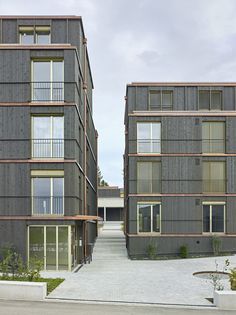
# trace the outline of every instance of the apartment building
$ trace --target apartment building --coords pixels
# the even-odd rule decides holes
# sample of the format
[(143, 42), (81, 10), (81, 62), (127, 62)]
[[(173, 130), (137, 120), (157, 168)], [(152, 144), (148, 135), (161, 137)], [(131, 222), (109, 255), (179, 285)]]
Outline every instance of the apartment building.
[(127, 85), (126, 94), (125, 128), (126, 142), (124, 159), (125, 185), (125, 213), (127, 248), (130, 256), (135, 258), (146, 256), (148, 246), (152, 244), (159, 255), (175, 255), (179, 253), (180, 246), (187, 245), (190, 254), (204, 254), (213, 253), (213, 240), (218, 236), (221, 252), (236, 252), (236, 98), (236, 83), (133, 83)]
[(124, 196), (123, 189), (118, 187), (119, 186), (98, 186), (98, 215), (102, 218), (104, 223), (108, 222), (112, 222), (123, 223), (123, 218), (124, 200)]
[(45, 270), (71, 270), (77, 265), (90, 259), (93, 245), (97, 234), (97, 135), (94, 125), (92, 96), (93, 84), (87, 48), (87, 43), (81, 17), (77, 16), (0, 16), (0, 23), (0, 248), (13, 245), (26, 261), (35, 257), (41, 259)]

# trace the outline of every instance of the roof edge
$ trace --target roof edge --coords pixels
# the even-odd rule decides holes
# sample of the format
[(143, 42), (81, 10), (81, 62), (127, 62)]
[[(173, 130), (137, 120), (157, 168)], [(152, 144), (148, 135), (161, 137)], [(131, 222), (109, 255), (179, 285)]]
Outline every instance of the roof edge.
[(82, 19), (82, 17), (81, 16), (71, 15), (0, 15), (0, 19), (34, 19)]
[(194, 82), (133, 82), (129, 84), (127, 84), (127, 87), (132, 86), (236, 86), (236, 82), (196, 82), (192, 81)]

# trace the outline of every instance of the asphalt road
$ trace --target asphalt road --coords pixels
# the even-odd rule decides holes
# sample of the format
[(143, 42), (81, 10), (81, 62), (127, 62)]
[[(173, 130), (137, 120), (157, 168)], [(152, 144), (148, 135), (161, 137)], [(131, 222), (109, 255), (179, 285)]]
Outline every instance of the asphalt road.
[(219, 311), (210, 307), (196, 309), (173, 307), (146, 306), (136, 305), (122, 305), (100, 304), (90, 304), (80, 303), (62, 302), (64, 301), (56, 302), (52, 301), (48, 302), (36, 302), (16, 301), (12, 301), (0, 300), (0, 314), (3, 315), (73, 315), (107, 315), (116, 314), (129, 315), (147, 315), (151, 314), (160, 315), (198, 315), (202, 314), (207, 315), (214, 315), (212, 314), (221, 315), (235, 315), (236, 313), (235, 311)]

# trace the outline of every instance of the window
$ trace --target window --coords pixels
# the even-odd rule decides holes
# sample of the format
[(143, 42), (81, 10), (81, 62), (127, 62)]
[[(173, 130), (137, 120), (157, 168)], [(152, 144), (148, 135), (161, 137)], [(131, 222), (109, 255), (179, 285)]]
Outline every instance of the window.
[(205, 153), (224, 153), (225, 151), (225, 123), (223, 122), (203, 122), (202, 127), (202, 152)]
[(221, 110), (222, 108), (222, 91), (212, 90), (200, 90), (199, 93), (199, 109), (202, 110)]
[(168, 110), (172, 110), (173, 104), (173, 92), (171, 91), (166, 90), (164, 91), (161, 90), (159, 91), (154, 90), (149, 92), (149, 108), (152, 110), (164, 110), (162, 111)]
[(161, 205), (156, 203), (154, 204), (138, 204), (138, 233), (150, 233), (155, 232), (160, 233), (161, 229)]
[(207, 204), (203, 204), (203, 232), (206, 233), (224, 233), (225, 231), (225, 204), (221, 203), (219, 204), (215, 204), (205, 203)]
[(64, 215), (64, 176), (64, 171), (32, 171), (32, 215)]
[(137, 123), (137, 152), (140, 153), (160, 153), (161, 151), (161, 123)]
[(45, 270), (68, 270), (72, 264), (71, 260), (70, 245), (72, 243), (73, 237), (72, 233), (73, 227), (69, 226), (29, 226), (28, 231), (28, 236), (29, 244), (28, 242), (29, 259), (36, 258), (42, 262)]
[(64, 101), (64, 64), (63, 60), (32, 60), (32, 101)]
[(203, 192), (208, 193), (216, 193), (225, 192), (226, 188), (225, 171), (225, 162), (203, 162)]
[(137, 165), (137, 192), (140, 193), (160, 193), (161, 191), (161, 163), (159, 162), (138, 162)]
[(29, 44), (27, 45), (36, 44), (50, 44), (50, 27), (48, 26), (20, 26), (19, 29), (19, 38), (20, 44)]
[(64, 158), (64, 116), (32, 116), (32, 158)]

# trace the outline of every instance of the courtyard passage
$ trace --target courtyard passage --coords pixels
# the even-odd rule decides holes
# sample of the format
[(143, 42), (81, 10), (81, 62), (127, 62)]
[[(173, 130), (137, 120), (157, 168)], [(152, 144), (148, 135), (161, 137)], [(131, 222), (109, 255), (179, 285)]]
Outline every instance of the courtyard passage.
[[(219, 269), (224, 266), (224, 261), (228, 258), (231, 264), (231, 268), (236, 267), (236, 256), (186, 259), (164, 260), (143, 260), (141, 261), (128, 259), (125, 245), (125, 239), (121, 230), (104, 230), (100, 235), (97, 240), (94, 250), (93, 260), (91, 264), (84, 265), (77, 273), (61, 272), (44, 272), (44, 275), (53, 276), (65, 277), (66, 279), (59, 287), (50, 294), (49, 298), (68, 299), (73, 299), (91, 301), (130, 302), (143, 303), (153, 303), (187, 305), (198, 305), (211, 307), (213, 305), (205, 298), (211, 298), (213, 295), (213, 289), (209, 281), (203, 279), (199, 279), (193, 276), (193, 272), (207, 270), (215, 270), (215, 259), (219, 265)], [(226, 289), (229, 287), (228, 281), (224, 280), (223, 283)]]

